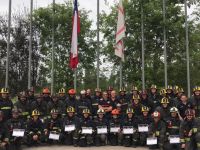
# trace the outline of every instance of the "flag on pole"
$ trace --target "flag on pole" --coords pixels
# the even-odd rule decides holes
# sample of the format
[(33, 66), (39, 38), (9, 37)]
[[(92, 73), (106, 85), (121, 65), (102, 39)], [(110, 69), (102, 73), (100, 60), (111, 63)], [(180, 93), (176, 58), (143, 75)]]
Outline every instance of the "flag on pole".
[(119, 1), (118, 12), (118, 18), (117, 27), (116, 38), (115, 51), (115, 55), (116, 55), (122, 59), (123, 62), (124, 60), (124, 46), (123, 39), (125, 36), (126, 26), (125, 28), (125, 23), (124, 10), (122, 0)]
[(77, 68), (78, 62), (78, 35), (80, 32), (80, 20), (78, 10), (77, 0), (74, 0), (74, 5), (73, 18), (73, 22), (72, 37), (71, 45), (70, 56), (70, 67), (73, 69)]

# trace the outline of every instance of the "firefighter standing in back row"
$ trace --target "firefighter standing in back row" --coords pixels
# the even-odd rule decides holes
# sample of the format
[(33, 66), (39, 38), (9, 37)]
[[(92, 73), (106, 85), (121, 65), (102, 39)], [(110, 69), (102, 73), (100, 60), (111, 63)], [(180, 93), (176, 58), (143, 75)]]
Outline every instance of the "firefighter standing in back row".
[(199, 117), (200, 119), (200, 87), (198, 86), (194, 88), (193, 91), (193, 95), (190, 100), (190, 101), (194, 107), (195, 111), (196, 118), (197, 117)]

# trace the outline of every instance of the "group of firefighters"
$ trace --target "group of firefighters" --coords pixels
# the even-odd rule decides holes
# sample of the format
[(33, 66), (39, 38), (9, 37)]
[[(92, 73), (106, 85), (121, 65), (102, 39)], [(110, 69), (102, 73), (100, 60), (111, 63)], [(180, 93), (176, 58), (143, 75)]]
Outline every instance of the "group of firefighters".
[(118, 145), (128, 147), (147, 146), (151, 149), (172, 150), (177, 150), (181, 149), (190, 150), (200, 150), (200, 87), (196, 86), (193, 90), (193, 94), (191, 98), (186, 97), (183, 88), (169, 86), (165, 89), (158, 91), (156, 85), (152, 85), (150, 89), (146, 90), (140, 91), (134, 86), (129, 94), (124, 88), (120, 89), (118, 94), (114, 89), (110, 87), (104, 92), (96, 88), (93, 95), (90, 89), (83, 90), (78, 94), (74, 89), (70, 89), (67, 93), (64, 88), (60, 89), (57, 95), (51, 95), (49, 88), (44, 88), (41, 94), (36, 96), (33, 89), (19, 93), (17, 102), (13, 103), (9, 97), (9, 92), (7, 88), (2, 88), (0, 95), (0, 149), (7, 150), (18, 150), (22, 148), (21, 145), (36, 146), (46, 144), (58, 144), (79, 146), (83, 147), (88, 146)]

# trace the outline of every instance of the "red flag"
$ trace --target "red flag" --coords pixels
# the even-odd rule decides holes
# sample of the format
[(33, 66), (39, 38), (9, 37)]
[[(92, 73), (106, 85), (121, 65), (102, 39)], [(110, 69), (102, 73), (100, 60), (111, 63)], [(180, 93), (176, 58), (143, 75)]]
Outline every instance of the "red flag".
[(73, 21), (73, 25), (72, 38), (71, 44), (70, 57), (70, 67), (73, 69), (77, 68), (78, 62), (78, 35), (80, 32), (80, 20), (78, 10), (77, 0), (75, 0), (74, 3)]

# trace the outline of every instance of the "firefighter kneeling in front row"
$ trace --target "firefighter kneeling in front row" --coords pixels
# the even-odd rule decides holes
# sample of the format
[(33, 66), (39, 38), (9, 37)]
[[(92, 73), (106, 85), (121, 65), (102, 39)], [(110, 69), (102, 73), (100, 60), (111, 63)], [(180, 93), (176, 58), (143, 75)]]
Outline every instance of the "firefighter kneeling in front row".
[(67, 114), (64, 118), (63, 121), (64, 128), (63, 126), (64, 132), (63, 130), (64, 136), (64, 144), (67, 145), (71, 145), (78, 146), (78, 132), (80, 128), (80, 122), (79, 118), (75, 115), (75, 108), (71, 106), (70, 105), (67, 109)]
[(8, 130), (7, 125), (4, 120), (4, 116), (3, 111), (0, 110), (0, 150), (8, 150), (9, 142), (9, 134)]
[(94, 132), (94, 125), (93, 121), (90, 116), (90, 111), (87, 107), (86, 109), (83, 109), (83, 116), (80, 121), (79, 139), (79, 146), (83, 147), (88, 146), (92, 146), (94, 143), (94, 139), (93, 141), (94, 135), (93, 136)]

